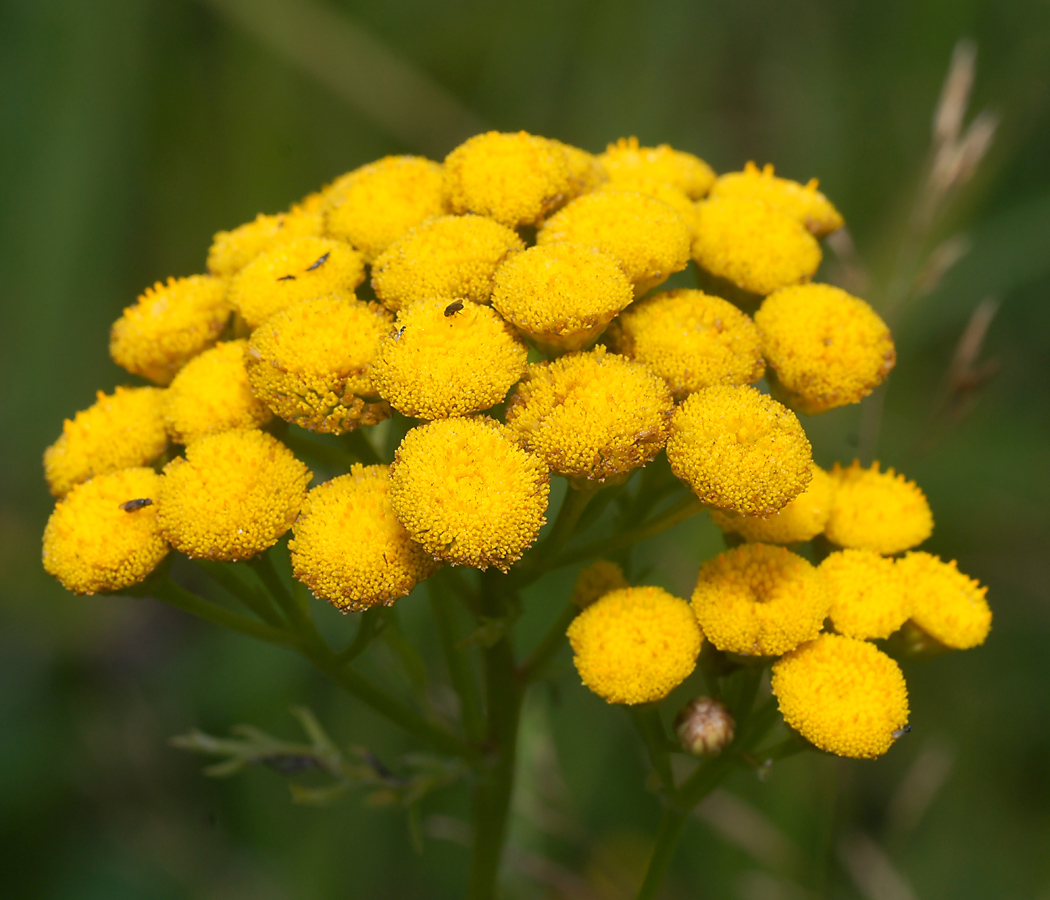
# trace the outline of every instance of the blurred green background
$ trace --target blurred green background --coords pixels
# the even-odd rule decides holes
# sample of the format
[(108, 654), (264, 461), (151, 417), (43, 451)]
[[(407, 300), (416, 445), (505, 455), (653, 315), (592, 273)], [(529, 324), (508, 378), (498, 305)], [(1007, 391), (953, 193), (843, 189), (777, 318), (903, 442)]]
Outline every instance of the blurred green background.
[[(33, 898), (452, 898), (460, 895), (467, 859), (454, 823), (467, 812), (461, 788), (435, 796), (426, 809), (429, 836), (417, 854), (401, 812), (365, 808), (356, 795), (324, 810), (292, 805), (281, 775), (261, 769), (224, 782), (203, 778), (200, 760), (167, 746), (167, 738), (195, 726), (222, 734), (239, 721), (298, 738), (288, 706), (310, 704), (340, 743), (368, 745), (384, 756), (405, 748), (398, 735), (286, 653), (205, 627), (150, 600), (72, 597), (39, 567), (39, 537), (51, 507), (39, 461), (64, 419), (125, 379), (107, 357), (108, 326), (148, 283), (201, 270), (212, 233), (281, 208), (339, 174), (387, 153), (444, 154), (474, 128), (525, 129), (597, 150), (623, 134), (697, 153), (722, 172), (754, 159), (802, 181), (814, 175), (844, 214), (871, 279), (873, 303), (892, 269), (929, 146), (930, 119), (955, 41), (972, 37), (979, 49), (972, 110), (994, 109), (1002, 124), (980, 172), (938, 221), (928, 245), (964, 230), (972, 247), (932, 293), (904, 308), (895, 328), (900, 358), (887, 395), (878, 457), (921, 483), (938, 519), (930, 547), (987, 584), (996, 619), (990, 641), (978, 650), (907, 666), (915, 731), (878, 763), (859, 763), (807, 755), (777, 765), (766, 783), (742, 772), (701, 812), (676, 861), (668, 898), (1050, 898), (1050, 295), (1050, 6), (1043, 0), (887, 0), (883, 2), (712, 0), (536, 0), (508, 2), (401, 0), (6, 0), (0, 7), (0, 347), (0, 831), (0, 883), (6, 896)], [(659, 811), (643, 784), (645, 764), (626, 717), (580, 689), (563, 653), (557, 683), (537, 691), (528, 708), (508, 897), (617, 898), (631, 896)], [(980, 357), (999, 361), (998, 375), (967, 396), (966, 416), (944, 419), (944, 384), (955, 347), (976, 305), (987, 296), (1002, 301)], [(665, 585), (687, 593), (699, 560), (719, 547), (707, 520), (691, 522), (640, 551)], [(851, 407), (809, 423), (820, 463), (850, 458), (861, 435), (860, 410)], [(430, 646), (427, 603), (415, 595), (400, 604), (406, 627)], [(529, 595), (542, 620), (569, 583), (550, 578)], [(399, 691), (404, 677), (380, 647), (364, 667)], [(354, 622), (330, 615), (326, 627), (347, 632)]]

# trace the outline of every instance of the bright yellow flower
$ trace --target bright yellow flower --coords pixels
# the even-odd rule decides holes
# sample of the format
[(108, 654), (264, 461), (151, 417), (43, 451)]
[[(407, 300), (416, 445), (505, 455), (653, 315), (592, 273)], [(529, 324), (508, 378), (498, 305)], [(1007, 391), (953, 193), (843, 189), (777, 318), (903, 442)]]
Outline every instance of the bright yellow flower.
[(570, 625), (567, 634), (574, 653), (574, 662), (582, 681), (588, 688), (608, 702), (632, 705), (660, 700), (692, 674), (704, 638), (686, 602), (657, 587), (626, 587), (608, 593), (580, 613)]
[(207, 268), (211, 274), (219, 276), (232, 276), (262, 253), (302, 237), (319, 237), (322, 232), (322, 220), (314, 204), (307, 204), (305, 200), (303, 205), (293, 207), (289, 212), (270, 215), (259, 214), (254, 220), (229, 231), (220, 231), (215, 235), (207, 256)]
[(679, 215), (688, 228), (691, 238), (695, 235), (698, 222), (697, 205), (678, 187), (671, 183), (628, 172), (600, 186), (597, 190), (625, 190), (634, 191), (656, 199), (673, 208)]
[(825, 534), (831, 542), (841, 547), (870, 549), (884, 555), (896, 554), (917, 546), (929, 537), (933, 529), (933, 516), (925, 496), (917, 485), (891, 469), (881, 473), (877, 460), (868, 470), (855, 460), (851, 466), (844, 468), (836, 462), (830, 474), (835, 482), (835, 496)]
[(786, 545), (808, 541), (822, 532), (830, 515), (834, 492), (834, 483), (828, 474), (813, 463), (811, 468), (812, 478), (805, 490), (778, 512), (765, 518), (739, 515), (716, 509), (710, 511), (712, 520), (722, 531), (738, 534), (746, 541)]
[(773, 665), (772, 686), (785, 722), (818, 748), (842, 756), (856, 758), (874, 758), (886, 752), (907, 723), (909, 711), (905, 680), (897, 663), (868, 642), (833, 634), (824, 634), (780, 659)]
[(605, 152), (597, 158), (608, 171), (611, 182), (628, 181), (639, 178), (646, 178), (671, 184), (695, 201), (706, 195), (715, 181), (715, 173), (707, 163), (692, 154), (675, 150), (665, 143), (653, 148), (640, 147), (636, 137), (621, 138), (615, 143), (609, 144)]
[(870, 550), (847, 549), (828, 555), (818, 567), (827, 582), (832, 600), (829, 616), (836, 632), (859, 639), (885, 638), (901, 627), (911, 614), (911, 604), (904, 588), (904, 584), (894, 560), (880, 555)]
[(563, 151), (570, 175), (572, 185), (571, 196), (576, 196), (593, 190), (603, 183), (607, 182), (609, 177), (607, 172), (597, 156), (589, 152), (553, 139), (548, 139), (550, 143), (558, 147)]
[(909, 600), (913, 607), (911, 621), (944, 646), (954, 649), (966, 649), (983, 644), (990, 630), (992, 614), (986, 600), (987, 588), (959, 571), (955, 560), (947, 563), (926, 552), (910, 552), (898, 561), (897, 565)]
[(98, 476), (76, 486), (57, 504), (46, 525), (43, 541), (43, 567), (69, 590), (79, 594), (116, 591), (142, 581), (164, 558), (169, 549), (158, 528), (156, 506), (151, 504), (134, 504), (124, 507), (128, 501), (152, 500), (157, 496), (160, 478), (151, 468), (129, 468)]
[(185, 458), (175, 458), (164, 468), (157, 503), (161, 532), (175, 548), (190, 557), (230, 561), (250, 559), (270, 547), (291, 527), (304, 500), (311, 473), (283, 444), (267, 433), (256, 430), (230, 430), (202, 438), (187, 446)]
[(711, 197), (740, 197), (757, 200), (782, 209), (793, 217), (819, 238), (843, 226), (844, 222), (840, 213), (817, 188), (819, 182), (814, 178), (804, 185), (794, 181), (777, 177), (771, 164), (765, 165), (761, 170), (752, 162), (748, 162), (742, 172), (725, 173), (716, 180), (711, 190)]
[(572, 601), (579, 609), (585, 609), (610, 592), (629, 586), (622, 569), (617, 563), (603, 559), (598, 559), (581, 569), (573, 590)]

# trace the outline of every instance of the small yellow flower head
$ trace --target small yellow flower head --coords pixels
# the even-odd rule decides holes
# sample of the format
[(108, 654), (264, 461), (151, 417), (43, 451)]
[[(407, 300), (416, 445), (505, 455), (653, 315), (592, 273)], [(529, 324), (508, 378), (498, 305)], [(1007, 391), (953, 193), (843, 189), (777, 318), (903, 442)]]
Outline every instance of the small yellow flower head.
[(593, 190), (602, 184), (608, 181), (608, 174), (598, 157), (589, 152), (571, 145), (563, 143), (553, 139), (548, 139), (550, 143), (558, 147), (563, 151), (570, 175), (572, 186), (571, 195), (576, 196)]
[(794, 409), (810, 414), (820, 413), (839, 406), (858, 402), (882, 382), (894, 366), (896, 359), (895, 348), (888, 328), (868, 304), (840, 289), (829, 285), (811, 283), (779, 289), (767, 297), (755, 315), (755, 321), (761, 334), (763, 353), (775, 373), (778, 390)]
[(210, 276), (198, 275), (180, 279), (169, 278), (166, 284), (158, 283), (144, 292), (135, 304), (126, 308), (121, 317), (112, 326), (110, 336), (110, 354), (114, 361), (131, 373), (140, 375), (158, 384), (168, 384), (177, 372), (187, 361), (213, 344), (221, 333), (232, 311), (226, 298), (228, 286), (224, 280)]
[(504, 426), (483, 416), (437, 420), (410, 430), (397, 450), (391, 470), (390, 501), (396, 515), (413, 539), (436, 559), (456, 565), (466, 565), (484, 569), (492, 565), (505, 572), (534, 541), (545, 520), (549, 489), (549, 472), (540, 459), (517, 446)]
[(252, 392), (280, 417), (309, 430), (339, 434), (379, 422), (390, 415), (389, 405), (379, 399), (370, 374), (380, 337), (388, 331), (393, 316), (378, 304), (362, 302), (352, 297), (332, 296), (301, 301), (274, 315), (251, 334), (245, 361)]
[(304, 237), (276, 247), (261, 254), (236, 274), (230, 284), (229, 299), (251, 328), (258, 327), (270, 316), (301, 300), (329, 295), (350, 293), (364, 279), (364, 257), (343, 241), (326, 238)]
[(637, 192), (661, 201), (674, 209), (680, 216), (690, 232), (691, 237), (695, 235), (697, 224), (697, 205), (680, 189), (671, 183), (639, 175), (625, 174), (600, 186), (598, 190), (628, 190)]
[(886, 752), (906, 725), (909, 713), (906, 684), (902, 672), (895, 661), (868, 642), (835, 634), (823, 634), (778, 660), (772, 667), (772, 688), (786, 723), (817, 747), (840, 756), (855, 758), (874, 758)]
[(719, 650), (745, 655), (772, 656), (783, 654), (819, 634), (830, 605), (830, 597), (824, 580), (814, 566), (802, 557), (782, 547), (751, 543), (727, 551), (702, 564), (692, 600), (693, 609), (706, 637)]
[(581, 612), (570, 625), (567, 634), (574, 653), (574, 663), (584, 685), (608, 702), (632, 705), (660, 700), (686, 679), (694, 669), (704, 636), (686, 602), (657, 587), (644, 586), (624, 588), (610, 592)]
[(512, 328), (492, 308), (467, 301), (448, 301), (443, 298), (416, 301), (400, 310), (392, 330), (379, 341), (372, 370), (373, 382), (380, 395), (404, 415), (429, 420), (469, 414), (487, 409), (503, 400), (508, 390), (519, 380), (526, 369), (528, 350)]
[(152, 500), (157, 497), (160, 477), (150, 468), (129, 468), (96, 477), (73, 488), (66, 497), (58, 502), (46, 525), (43, 541), (43, 564), (46, 571), (58, 579), (65, 588), (78, 594), (92, 594), (102, 591), (116, 591), (142, 581), (165, 557), (169, 548), (158, 528), (156, 506), (151, 504), (134, 504), (127, 508), (121, 506), (131, 500)]
[(871, 550), (846, 549), (829, 555), (818, 567), (827, 582), (831, 596), (830, 618), (836, 632), (859, 639), (887, 638), (909, 618), (911, 606), (896, 564), (892, 558), (883, 557)]
[(272, 412), (263, 401), (252, 393), (245, 365), (246, 339), (220, 343), (189, 362), (178, 374), (166, 393), (163, 413), (169, 436), (177, 443), (187, 444), (207, 435), (232, 429), (257, 428), (272, 419)]
[(822, 258), (820, 247), (815, 238), (797, 221), (782, 210), (759, 201), (740, 197), (720, 197), (701, 202), (697, 208), (697, 231), (693, 246), (693, 255), (698, 264), (711, 274), (751, 293), (766, 295), (777, 289), (809, 280), (817, 270)]
[(319, 485), (309, 492), (293, 528), (294, 538), (289, 544), (294, 575), (317, 596), (326, 599), (344, 612), (359, 611), (380, 604), (388, 606), (411, 591), (415, 585), (431, 575), (437, 566), (420, 545), (411, 540), (395, 516), (390, 504), (388, 467), (381, 465), (367, 467), (354, 464), (349, 473)]
[(609, 560), (598, 559), (581, 570), (573, 590), (572, 601), (578, 608), (585, 609), (611, 591), (629, 587), (621, 566)]
[(688, 226), (676, 212), (665, 203), (635, 191), (623, 190), (600, 190), (577, 198), (545, 222), (537, 234), (537, 244), (544, 245), (566, 242), (601, 248), (619, 260), (629, 280), (635, 285), (635, 296), (640, 296), (688, 264), (691, 235)]
[(676, 400), (682, 400), (690, 393), (715, 384), (739, 385), (757, 381), (765, 373), (758, 329), (748, 316), (723, 299), (692, 289), (676, 289), (645, 298), (623, 312), (611, 327), (607, 336), (609, 344), (619, 352), (644, 364), (666, 381)]
[(625, 474), (655, 458), (666, 442), (673, 401), (665, 384), (642, 365), (598, 347), (589, 352), (571, 354), (554, 361), (532, 364), (507, 405), (506, 424), (528, 449), (540, 455), (554, 473), (587, 482), (600, 482)]
[(795, 414), (772, 399), (749, 386), (719, 385), (702, 389), (690, 395), (674, 412), (667, 448), (667, 457), (676, 476), (686, 482), (702, 501), (712, 506), (750, 516), (771, 516), (802, 493), (812, 477), (811, 446)]
[(220, 231), (215, 235), (207, 256), (207, 268), (211, 274), (225, 277), (232, 276), (262, 253), (302, 237), (320, 237), (322, 232), (322, 221), (315, 204), (306, 202), (312, 198), (306, 198), (303, 205), (293, 207), (289, 212), (270, 215), (260, 214), (251, 222), (246, 223), (230, 231)]
[(532, 247), (508, 259), (495, 273), (491, 304), (500, 314), (537, 345), (553, 352), (579, 350), (597, 338), (617, 314), (633, 300), (633, 289), (615, 257), (598, 248), (566, 243)]
[(252, 558), (276, 543), (294, 522), (305, 497), (311, 473), (283, 444), (267, 433), (256, 430), (230, 430), (202, 438), (186, 447), (186, 456), (175, 459), (164, 468), (157, 504), (161, 532), (176, 549), (192, 558), (234, 561)]
[(896, 563), (912, 608), (911, 621), (944, 646), (954, 649), (967, 649), (983, 644), (990, 630), (992, 614), (986, 600), (987, 588), (959, 571), (955, 561), (947, 563), (926, 552), (910, 552)]
[(98, 390), (95, 404), (77, 413), (73, 420), (65, 420), (61, 437), (44, 452), (45, 476), (52, 494), (61, 498), (77, 484), (97, 476), (126, 468), (148, 465), (158, 458), (167, 446), (168, 440), (162, 413), (165, 391), (156, 387), (132, 388), (117, 387), (111, 396)]
[(813, 463), (811, 468), (812, 478), (806, 489), (777, 513), (765, 518), (750, 516), (742, 516), (714, 509), (710, 512), (712, 520), (722, 531), (738, 534), (746, 541), (786, 545), (808, 541), (823, 532), (831, 511), (834, 493), (834, 483), (828, 474)]
[(598, 158), (608, 172), (611, 182), (644, 178), (669, 183), (694, 200), (699, 199), (707, 194), (716, 178), (715, 173), (707, 163), (692, 154), (672, 149), (669, 145), (663, 144), (654, 148), (640, 147), (636, 137), (618, 139), (616, 143), (608, 145), (607, 150)]
[(929, 537), (933, 529), (933, 516), (925, 496), (917, 485), (891, 469), (881, 473), (877, 461), (867, 470), (856, 459), (851, 466), (844, 468), (836, 463), (830, 474), (835, 483), (835, 495), (825, 534), (831, 542), (841, 547), (869, 549), (884, 555), (897, 554), (917, 546)]
[(510, 228), (536, 223), (575, 192), (573, 178), (562, 147), (558, 143), (522, 132), (515, 133), (489, 132), (472, 137), (449, 153), (444, 162), (444, 186), (446, 202), (453, 213), (472, 213), (486, 216)]
[(739, 197), (761, 201), (784, 210), (803, 225), (816, 237), (822, 237), (842, 227), (844, 222), (840, 213), (817, 188), (818, 182), (815, 178), (805, 184), (777, 177), (771, 164), (765, 165), (761, 170), (752, 162), (748, 162), (742, 172), (725, 173), (716, 180), (711, 190), (711, 197)]
[(441, 215), (446, 211), (442, 194), (443, 172), (440, 165), (424, 158), (411, 156), (389, 156), (356, 170), (340, 181), (339, 188), (327, 202), (324, 218), (327, 233), (349, 242), (370, 261), (380, 254), (395, 240), (430, 217)]
[(377, 297), (390, 309), (395, 310), (418, 300), (438, 298), (450, 302), (457, 299), (485, 303), (489, 302), (495, 270), (510, 256), (525, 249), (525, 245), (514, 231), (483, 216), (465, 215), (434, 218), (408, 232), (388, 247), (373, 263), (372, 285)]

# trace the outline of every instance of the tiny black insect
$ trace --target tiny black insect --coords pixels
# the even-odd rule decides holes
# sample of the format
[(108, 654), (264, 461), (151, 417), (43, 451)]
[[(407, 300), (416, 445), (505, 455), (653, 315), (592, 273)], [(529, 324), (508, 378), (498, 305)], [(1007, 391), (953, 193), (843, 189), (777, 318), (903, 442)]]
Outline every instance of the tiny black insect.
[(279, 277), (275, 280), (280, 281), (290, 280), (294, 280), (297, 278), (293, 274), (289, 274), (284, 276)]
[(400, 339), (405, 330), (406, 326), (403, 326), (397, 330), (393, 335), (393, 340), (396, 341)]
[(912, 725), (906, 725), (901, 728), (892, 732), (892, 738), (895, 740), (912, 731)]
[(444, 309), (444, 317), (450, 317), (462, 310), (464, 307), (464, 302), (457, 300), (451, 303)]
[(152, 505), (153, 501), (149, 498), (141, 498), (139, 499), (133, 499), (120, 504), (119, 507), (126, 512), (133, 512)]
[(306, 271), (311, 271), (318, 268), (325, 263), (328, 258), (330, 254), (330, 251), (326, 252), (320, 257), (312, 264), (308, 267)]

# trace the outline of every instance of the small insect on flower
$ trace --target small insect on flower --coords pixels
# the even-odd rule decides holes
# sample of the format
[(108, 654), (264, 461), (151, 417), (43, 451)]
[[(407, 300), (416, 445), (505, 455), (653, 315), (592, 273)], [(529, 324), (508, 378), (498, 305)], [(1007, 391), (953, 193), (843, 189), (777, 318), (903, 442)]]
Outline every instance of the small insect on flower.
[(912, 727), (910, 724), (904, 726), (901, 728), (893, 731), (891, 737), (896, 740), (912, 731)]
[(119, 507), (126, 512), (131, 513), (152, 505), (153, 503), (152, 498), (140, 498), (138, 499), (133, 499), (119, 504)]
[(402, 326), (401, 328), (397, 329), (394, 334), (392, 339), (396, 341), (400, 339), (406, 328), (406, 326)]
[(449, 304), (444, 311), (444, 316), (449, 317), (453, 316), (464, 308), (464, 302), (457, 300)]
[(288, 275), (281, 276), (276, 279), (277, 281), (281, 281), (296, 280), (296, 276), (292, 274), (286, 274)]
[(308, 267), (306, 271), (312, 271), (320, 267), (326, 262), (330, 254), (330, 250), (322, 255), (313, 263)]

